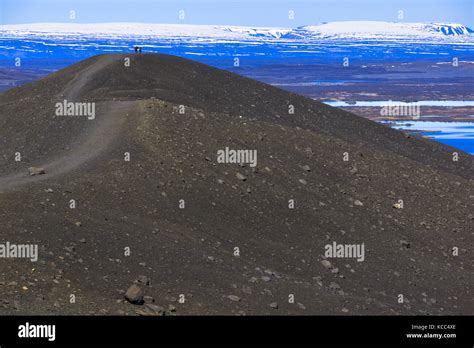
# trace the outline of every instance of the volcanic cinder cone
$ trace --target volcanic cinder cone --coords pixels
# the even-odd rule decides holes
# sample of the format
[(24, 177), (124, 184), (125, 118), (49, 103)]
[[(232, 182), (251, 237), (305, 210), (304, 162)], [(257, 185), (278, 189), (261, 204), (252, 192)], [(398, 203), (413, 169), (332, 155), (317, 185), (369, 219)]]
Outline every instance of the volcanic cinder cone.
[[(0, 198), (1, 241), (39, 245), (38, 261), (0, 259), (0, 298), (9, 300), (0, 305), (2, 314), (83, 314), (150, 313), (155, 307), (181, 314), (473, 314), (471, 287), (473, 279), (473, 156), (427, 139), (412, 137), (351, 114), (247, 78), (171, 55), (98, 55), (33, 83), (0, 94)], [(256, 151), (256, 165), (219, 162), (218, 153), (227, 149)], [(95, 117), (57, 115), (57, 103), (82, 103), (95, 106)], [(125, 291), (135, 282), (144, 293), (145, 305), (134, 305), (124, 300)], [(329, 248), (351, 244), (364, 255), (326, 255)], [(44, 175), (28, 175), (30, 166), (44, 169)], [(77, 303), (69, 304), (70, 294), (76, 294)], [(453, 151), (458, 153), (458, 161), (453, 161)], [(155, 305), (146, 305), (153, 297)]]

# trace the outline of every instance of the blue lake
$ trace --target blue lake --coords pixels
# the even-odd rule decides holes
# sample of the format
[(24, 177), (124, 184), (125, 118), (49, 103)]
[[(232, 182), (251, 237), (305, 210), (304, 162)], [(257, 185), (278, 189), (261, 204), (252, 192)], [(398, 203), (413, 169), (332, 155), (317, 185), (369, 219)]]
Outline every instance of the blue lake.
[(459, 149), (471, 154), (474, 155), (474, 122), (447, 122), (425, 121), (392, 121), (388, 122), (381, 122), (395, 129), (411, 131), (432, 138), (432, 139)]

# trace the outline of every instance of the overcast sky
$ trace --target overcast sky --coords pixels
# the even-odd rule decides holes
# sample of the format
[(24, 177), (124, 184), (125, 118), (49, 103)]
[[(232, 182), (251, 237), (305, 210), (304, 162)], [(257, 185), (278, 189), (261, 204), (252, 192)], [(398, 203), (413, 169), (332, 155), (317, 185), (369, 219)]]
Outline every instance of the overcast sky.
[[(293, 27), (330, 21), (367, 20), (417, 22), (449, 22), (465, 24), (474, 28), (474, 0), (275, 0), (0, 0), (0, 23), (5, 24), (50, 22), (70, 22), (69, 11), (74, 10), (76, 14), (75, 23), (117, 22), (182, 23), (195, 24), (219, 24), (228, 25)], [(179, 20), (179, 10), (185, 10), (185, 20)], [(294, 19), (288, 19), (288, 13), (292, 9), (295, 14)], [(403, 19), (399, 21), (398, 14), (403, 10)]]

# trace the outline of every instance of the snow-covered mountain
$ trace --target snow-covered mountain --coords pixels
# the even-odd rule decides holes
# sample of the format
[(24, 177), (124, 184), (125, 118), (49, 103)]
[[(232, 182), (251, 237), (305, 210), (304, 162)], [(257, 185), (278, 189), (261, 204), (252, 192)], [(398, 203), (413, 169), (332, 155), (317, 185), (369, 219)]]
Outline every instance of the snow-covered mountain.
[(388, 22), (362, 21), (350, 22), (337, 22), (325, 23), (313, 26), (305, 26), (294, 29), (287, 33), (283, 38), (326, 39), (374, 39), (378, 40), (397, 39), (451, 39), (455, 38), (470, 39), (474, 38), (474, 31), (466, 26), (459, 24), (427, 23), (406, 23)]
[(210, 39), (233, 40), (278, 39), (283, 35), (288, 33), (291, 29), (279, 28), (270, 28), (205, 25), (169, 24), (127, 23), (108, 23), (92, 24), (60, 23), (37, 23), (33, 24), (7, 25), (0, 26), (0, 36), (20, 37), (35, 36), (60, 37), (68, 37), (83, 36), (100, 38), (109, 37), (147, 37), (177, 39)]
[(33, 37), (45, 37), (49, 38), (60, 37), (74, 38), (79, 37), (112, 38), (127, 37), (148, 37), (168, 39), (172, 40), (225, 42), (230, 41), (306, 41), (343, 40), (356, 41), (360, 40), (379, 41), (402, 41), (474, 43), (474, 30), (460, 24), (430, 23), (408, 23), (361, 21), (349, 21), (347, 22), (333, 22), (295, 28), (242, 27), (232, 26), (131, 23), (76, 24), (72, 23), (43, 23), (0, 26), (0, 37), (20, 38)]

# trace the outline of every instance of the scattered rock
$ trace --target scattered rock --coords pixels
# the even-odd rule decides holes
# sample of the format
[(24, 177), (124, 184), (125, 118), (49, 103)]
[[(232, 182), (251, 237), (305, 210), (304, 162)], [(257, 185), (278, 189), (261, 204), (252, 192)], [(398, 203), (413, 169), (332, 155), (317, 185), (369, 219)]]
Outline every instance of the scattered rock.
[(302, 169), (308, 172), (312, 171), (311, 170), (309, 166), (308, 165), (304, 165), (303, 164)]
[(236, 175), (237, 179), (241, 180), (242, 181), (246, 181), (247, 179), (247, 177), (246, 176), (242, 174), (237, 172)]
[(301, 303), (297, 303), (298, 307), (303, 310), (306, 310), (306, 307)]
[(165, 310), (163, 307), (150, 303), (148, 303), (144, 305), (145, 309), (145, 310), (151, 312), (156, 315), (163, 315), (165, 314)]
[(269, 306), (274, 309), (278, 309), (278, 304), (275, 302), (274, 302), (269, 305)]
[(40, 175), (45, 174), (45, 172), (44, 168), (38, 167), (29, 167), (28, 170), (30, 176)]
[(70, 253), (76, 252), (75, 251), (75, 247), (73, 246), (69, 246), (71, 247), (66, 246), (65, 248), (64, 246), (64, 250), (65, 250)]
[(359, 200), (355, 200), (354, 203), (355, 206), (363, 206), (363, 203)]
[(126, 301), (127, 299), (130, 303), (139, 305), (143, 304), (143, 292), (139, 286), (135, 285), (131, 285), (133, 286), (130, 286), (125, 295)]
[(332, 266), (331, 262), (327, 260), (322, 260), (321, 263), (324, 267), (329, 268)]
[(410, 243), (408, 241), (404, 240), (400, 240), (400, 244), (405, 247), (408, 248), (410, 248)]
[(241, 301), (240, 297), (233, 295), (228, 295), (227, 297), (232, 301), (236, 302), (240, 302)]
[(308, 182), (304, 179), (299, 179), (299, 182), (304, 185), (308, 184), (306, 183)]
[(138, 277), (136, 281), (138, 283), (142, 283), (143, 285), (148, 286), (150, 285), (150, 281), (149, 281), (148, 277), (145, 276), (145, 275), (142, 275), (138, 276)]
[(394, 205), (393, 203), (393, 208), (398, 209), (402, 209), (402, 204), (400, 203), (395, 203)]
[(143, 299), (145, 303), (154, 303), (155, 301), (155, 299), (153, 297), (149, 296), (144, 296)]
[(164, 316), (165, 314), (164, 308), (161, 307), (153, 304), (145, 304), (145, 306), (141, 309), (136, 311), (137, 314), (143, 316)]

